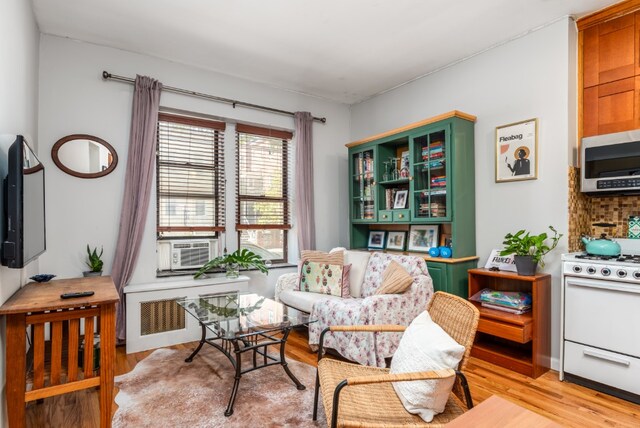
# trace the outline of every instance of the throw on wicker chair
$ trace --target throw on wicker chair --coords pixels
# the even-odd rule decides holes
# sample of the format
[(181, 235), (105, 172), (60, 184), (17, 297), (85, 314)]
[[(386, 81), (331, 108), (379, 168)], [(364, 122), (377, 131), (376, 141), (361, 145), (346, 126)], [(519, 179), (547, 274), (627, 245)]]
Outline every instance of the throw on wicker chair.
[[(316, 420), (319, 388), (323, 392), (322, 397), (328, 424), (332, 427), (344, 426), (355, 427), (359, 426), (376, 427), (423, 426), (440, 427), (454, 419), (465, 411), (462, 402), (469, 410), (473, 405), (467, 382), (463, 372), (466, 366), (478, 325), (479, 312), (471, 303), (459, 297), (443, 292), (436, 292), (427, 307), (430, 317), (458, 343), (464, 347), (465, 351), (457, 370), (446, 369), (426, 372), (389, 374), (389, 369), (352, 364), (328, 358), (323, 359), (323, 340), (326, 333), (334, 334), (357, 331), (375, 332), (379, 331), (402, 332), (407, 327), (394, 325), (334, 326), (326, 328), (321, 335), (318, 353), (318, 373), (314, 401), (313, 419)], [(390, 382), (441, 379), (455, 376), (456, 379), (444, 412), (436, 415), (431, 423), (427, 423), (418, 416), (407, 412)]]

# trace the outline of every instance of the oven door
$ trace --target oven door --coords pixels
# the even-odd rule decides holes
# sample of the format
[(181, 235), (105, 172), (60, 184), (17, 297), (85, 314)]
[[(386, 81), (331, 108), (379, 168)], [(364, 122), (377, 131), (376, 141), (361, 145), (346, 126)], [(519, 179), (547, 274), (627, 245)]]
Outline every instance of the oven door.
[(565, 339), (581, 344), (624, 354), (631, 356), (640, 357), (640, 284), (630, 284), (622, 282), (571, 277), (565, 277)]

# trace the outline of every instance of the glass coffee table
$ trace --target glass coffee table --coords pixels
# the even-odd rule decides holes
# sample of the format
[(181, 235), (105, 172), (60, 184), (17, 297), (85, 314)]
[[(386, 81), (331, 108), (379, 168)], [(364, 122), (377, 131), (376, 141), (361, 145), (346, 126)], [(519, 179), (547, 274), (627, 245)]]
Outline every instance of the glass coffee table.
[[(305, 326), (314, 321), (306, 313), (293, 316), (288, 314), (288, 308), (282, 304), (256, 294), (228, 293), (203, 295), (194, 299), (179, 299), (175, 301), (186, 310), (185, 311), (198, 320), (202, 330), (201, 340), (196, 348), (184, 362), (191, 362), (206, 343), (221, 351), (230, 361), (235, 370), (235, 379), (225, 416), (232, 415), (240, 380), (243, 374), (262, 368), (274, 365), (281, 365), (288, 376), (295, 384), (298, 390), (304, 390), (305, 386), (301, 384), (288, 367), (285, 357), (285, 345), (290, 332), (294, 327)], [(252, 366), (242, 369), (242, 354), (252, 352)], [(268, 346), (279, 345), (279, 357), (267, 353)]]

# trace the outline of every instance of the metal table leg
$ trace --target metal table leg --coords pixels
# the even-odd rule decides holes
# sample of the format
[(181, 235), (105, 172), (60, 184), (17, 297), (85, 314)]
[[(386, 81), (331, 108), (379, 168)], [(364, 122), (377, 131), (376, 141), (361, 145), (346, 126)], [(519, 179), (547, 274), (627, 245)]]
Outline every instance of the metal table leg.
[(202, 329), (202, 334), (200, 342), (196, 349), (195, 349), (189, 357), (185, 359), (185, 363), (186, 362), (190, 363), (198, 352), (200, 351), (203, 345), (206, 341), (206, 328), (204, 324), (200, 322), (200, 325)]
[(242, 375), (241, 366), (241, 351), (237, 340), (232, 340), (232, 342), (236, 359), (235, 370), (236, 368), (235, 378), (229, 403), (227, 408), (223, 414), (227, 417), (233, 415), (233, 407), (237, 394), (240, 381)]
[(284, 332), (283, 336), (281, 340), (280, 351), (280, 362), (282, 366), (286, 373), (295, 384), (298, 390), (304, 390), (305, 386), (295, 377), (288, 367), (285, 357), (285, 347), (288, 336), (292, 328), (288, 328), (283, 331)]

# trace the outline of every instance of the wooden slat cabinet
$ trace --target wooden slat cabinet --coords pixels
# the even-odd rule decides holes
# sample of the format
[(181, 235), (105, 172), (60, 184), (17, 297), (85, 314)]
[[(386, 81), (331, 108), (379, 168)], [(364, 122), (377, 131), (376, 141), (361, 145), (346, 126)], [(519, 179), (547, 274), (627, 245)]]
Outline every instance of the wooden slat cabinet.
[(478, 331), (471, 355), (534, 378), (538, 377), (550, 369), (550, 308), (551, 276), (547, 274), (538, 274), (534, 276), (521, 276), (511, 272), (491, 271), (481, 268), (468, 270), (469, 297), (486, 288), (501, 291), (513, 291), (530, 292), (532, 296), (532, 308), (530, 312), (519, 315), (483, 307), (477, 302), (472, 302), (480, 311)]

